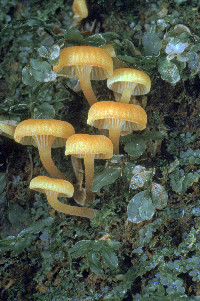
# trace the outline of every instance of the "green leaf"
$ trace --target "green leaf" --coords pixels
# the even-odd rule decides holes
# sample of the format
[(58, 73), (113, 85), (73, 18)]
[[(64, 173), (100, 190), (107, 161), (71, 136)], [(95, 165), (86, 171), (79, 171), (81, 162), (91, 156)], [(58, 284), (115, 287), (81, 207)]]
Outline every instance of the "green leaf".
[(142, 135), (142, 139), (146, 140), (144, 141), (155, 140), (163, 140), (164, 137), (162, 133), (158, 131), (149, 131), (151, 132), (147, 132), (143, 134)]
[(172, 62), (173, 61), (168, 61), (165, 59), (160, 59), (158, 65), (158, 70), (161, 75), (161, 78), (166, 81), (172, 84), (176, 84), (180, 79), (179, 69), (178, 69), (177, 65)]
[(29, 227), (23, 230), (18, 234), (21, 236), (23, 236), (27, 234), (36, 234), (40, 232), (41, 230), (42, 232), (44, 228), (48, 227), (52, 226), (51, 225), (54, 221), (52, 217), (47, 217), (49, 218), (46, 218), (40, 221), (38, 221), (33, 224)]
[(103, 272), (102, 265), (101, 263), (97, 258), (96, 254), (91, 252), (91, 253), (88, 254), (88, 264), (91, 270), (96, 274), (102, 274)]
[(113, 268), (117, 268), (118, 266), (118, 259), (116, 255), (112, 249), (108, 247), (104, 246), (101, 250), (101, 255), (104, 259), (105, 264), (110, 267)]
[(95, 176), (91, 190), (94, 192), (96, 192), (100, 190), (103, 186), (109, 185), (115, 182), (120, 176), (121, 172), (121, 168), (116, 166), (110, 166), (112, 167), (107, 167), (104, 171), (100, 173)]
[(135, 159), (139, 158), (142, 155), (146, 149), (146, 145), (143, 139), (141, 138), (139, 138), (132, 141), (127, 144), (126, 145), (124, 149), (127, 153)]
[(102, 34), (98, 33), (99, 34), (95, 34), (88, 37), (89, 38), (84, 39), (84, 45), (94, 46), (98, 47), (103, 45), (107, 43), (106, 39), (104, 38)]
[(147, 185), (154, 174), (153, 169), (148, 170), (144, 167), (140, 165), (136, 165), (132, 171), (132, 177), (130, 182), (130, 186), (128, 186), (132, 189), (137, 189), (143, 187), (146, 183)]
[(36, 80), (40, 82), (45, 82), (52, 81), (56, 79), (56, 72), (52, 71), (52, 67), (51, 66), (48, 62), (35, 59), (31, 59), (30, 62), (30, 73), (35, 79)]
[(148, 32), (149, 33), (145, 33), (142, 38), (142, 43), (144, 48), (144, 52), (145, 56), (158, 56), (162, 47), (162, 42), (161, 40), (156, 33), (152, 33)]
[(39, 55), (42, 57), (44, 57), (49, 60), (52, 65), (55, 65), (58, 61), (58, 59), (60, 55), (60, 47), (58, 45), (54, 45), (50, 47), (41, 46), (38, 50)]
[(55, 110), (53, 106), (46, 102), (45, 102), (40, 105), (34, 108), (33, 117), (33, 118), (38, 119), (50, 119), (54, 118), (55, 114)]
[(22, 80), (25, 85), (33, 86), (37, 84), (38, 82), (34, 77), (34, 76), (30, 74), (30, 68), (29, 66), (25, 66), (22, 70)]
[(71, 28), (69, 29), (64, 32), (64, 36), (65, 40), (69, 43), (72, 43), (74, 45), (81, 45), (83, 42), (83, 37), (79, 30), (74, 28)]
[(21, 253), (32, 244), (32, 241), (36, 238), (27, 236), (23, 238), (22, 237), (16, 242), (13, 248), (11, 255), (13, 256), (17, 256)]
[(6, 174), (4, 173), (0, 173), (0, 194), (3, 192), (6, 186)]
[(127, 208), (128, 218), (131, 222), (135, 223), (139, 223), (145, 220), (149, 220), (153, 216), (155, 209), (155, 207), (153, 206), (151, 198), (150, 199), (147, 195), (147, 190), (143, 190), (145, 191), (140, 192), (133, 197), (130, 201)]
[(7, 238), (0, 240), (0, 251), (3, 253), (10, 250), (15, 245), (16, 237), (14, 236), (8, 236)]
[(151, 196), (153, 201), (153, 205), (154, 205), (156, 209), (162, 209), (167, 206), (168, 199), (168, 195), (164, 187), (161, 185), (153, 182), (152, 184), (151, 191)]
[(84, 240), (80, 241), (68, 251), (70, 252), (72, 258), (77, 258), (85, 256), (89, 252), (90, 252), (92, 248), (92, 244), (93, 242), (89, 240)]
[(21, 207), (20, 205), (16, 204), (12, 204), (9, 206), (8, 217), (10, 222), (13, 226), (17, 228), (19, 225), (23, 224), (27, 225), (30, 222), (31, 218), (28, 212)]

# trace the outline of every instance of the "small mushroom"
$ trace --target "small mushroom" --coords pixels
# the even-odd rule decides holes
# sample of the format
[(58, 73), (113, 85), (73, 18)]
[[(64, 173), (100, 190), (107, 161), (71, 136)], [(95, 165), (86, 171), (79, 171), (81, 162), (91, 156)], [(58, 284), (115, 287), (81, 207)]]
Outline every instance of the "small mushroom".
[(131, 95), (135, 95), (134, 96), (147, 94), (150, 90), (151, 86), (151, 81), (148, 75), (142, 71), (134, 69), (128, 68), (118, 68), (120, 69), (115, 69), (112, 76), (108, 78), (107, 83), (108, 88), (114, 91), (115, 92), (122, 94), (120, 102), (129, 103)]
[(74, 0), (72, 7), (72, 10), (74, 14), (73, 19), (73, 25), (76, 26), (80, 21), (81, 23), (81, 20), (88, 17), (88, 11), (87, 6), (85, 0)]
[(88, 202), (93, 202), (93, 195), (91, 189), (94, 177), (94, 159), (107, 159), (112, 158), (113, 154), (113, 145), (109, 138), (108, 138), (103, 135), (98, 135), (78, 134), (74, 134), (66, 141), (65, 155), (71, 155), (80, 158), (84, 158), (85, 173), (85, 177), (86, 197)]
[(138, 105), (131, 104), (118, 102), (108, 101), (103, 101), (94, 104), (90, 109), (88, 113), (88, 118), (87, 123), (99, 129), (109, 129), (109, 137), (113, 144), (114, 150), (114, 154), (119, 154), (119, 138), (121, 134), (126, 135), (130, 133), (134, 130), (137, 131), (142, 130), (146, 127), (147, 119), (147, 115), (143, 108)]
[(16, 121), (12, 120), (1, 120), (0, 123), (0, 135), (7, 136), (5, 137), (12, 138), (13, 140), (14, 136), (14, 133), (17, 125)]
[(15, 141), (22, 144), (27, 145), (33, 145), (38, 147), (40, 158), (43, 165), (50, 175), (54, 178), (65, 179), (65, 177), (57, 168), (53, 162), (51, 156), (51, 148), (53, 148), (64, 146), (66, 141), (69, 137), (75, 133), (73, 126), (70, 123), (63, 121), (51, 119), (29, 119), (19, 123), (16, 128), (14, 136)]
[(64, 76), (75, 80), (79, 80), (82, 90), (89, 104), (91, 105), (98, 101), (92, 89), (91, 84), (91, 80), (104, 80), (111, 76), (113, 72), (113, 63), (112, 59), (106, 50), (97, 47), (85, 46), (74, 46), (61, 49), (60, 54), (59, 62), (57, 65), (53, 66), (53, 70), (57, 72), (58, 75)]
[(112, 58), (113, 62), (113, 69), (124, 68), (128, 67), (127, 63), (120, 61), (117, 57), (113, 46), (111, 45), (113, 44), (106, 44), (100, 47), (105, 50), (109, 53)]
[(74, 190), (73, 185), (69, 182), (65, 180), (59, 179), (55, 179), (44, 176), (39, 176), (31, 180), (29, 188), (40, 192), (44, 192), (51, 207), (60, 212), (70, 215), (91, 218), (97, 213), (97, 210), (75, 206), (72, 206), (64, 204), (59, 201), (58, 200), (58, 196), (63, 197), (67, 197), (69, 198), (73, 196)]

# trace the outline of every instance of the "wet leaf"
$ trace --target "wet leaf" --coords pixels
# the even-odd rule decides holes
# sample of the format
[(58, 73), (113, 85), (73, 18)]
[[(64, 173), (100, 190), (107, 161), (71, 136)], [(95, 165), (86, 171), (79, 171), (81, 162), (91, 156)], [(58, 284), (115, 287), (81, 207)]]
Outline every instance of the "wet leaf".
[(56, 79), (56, 72), (52, 71), (52, 67), (51, 66), (48, 62), (35, 59), (31, 59), (30, 62), (30, 73), (35, 79), (36, 80), (40, 82), (45, 82), (52, 81)]
[(153, 201), (153, 205), (154, 205), (156, 209), (162, 209), (167, 206), (168, 199), (168, 195), (164, 187), (161, 185), (153, 182), (152, 184), (151, 191), (151, 196)]
[(30, 74), (30, 70), (29, 66), (25, 66), (22, 70), (22, 80), (25, 85), (28, 85), (33, 86), (37, 84), (38, 82), (34, 77), (34, 76)]
[(33, 117), (33, 118), (38, 119), (50, 119), (54, 118), (55, 114), (55, 110), (53, 106), (46, 102), (45, 102), (40, 105), (34, 108)]
[(133, 176), (132, 177), (130, 182), (130, 186), (128, 186), (132, 189), (137, 189), (142, 187), (149, 181), (153, 174), (153, 173), (152, 169), (148, 170), (145, 167), (138, 165), (137, 166), (136, 165), (132, 171)]
[(149, 33), (144, 34), (142, 38), (142, 42), (144, 49), (144, 55), (147, 56), (158, 56), (162, 47), (162, 42), (161, 40), (156, 33), (152, 33), (148, 32)]
[(161, 75), (161, 78), (166, 81), (172, 84), (173, 84), (177, 83), (180, 79), (179, 69), (178, 69), (177, 65), (170, 61), (168, 61), (165, 59), (161, 59), (160, 61), (159, 59), (158, 70)]
[(146, 149), (146, 145), (143, 139), (141, 138), (139, 138), (132, 141), (127, 144), (126, 145), (124, 149), (129, 155), (135, 159), (140, 157), (143, 154)]
[(91, 270), (96, 274), (102, 274), (103, 272), (102, 264), (101, 263), (97, 258), (96, 254), (94, 253), (89, 253), (88, 256), (88, 264)]
[(80, 241), (68, 251), (70, 252), (72, 258), (77, 258), (85, 256), (91, 249), (92, 245), (93, 242), (89, 240), (84, 240)]
[(4, 173), (0, 173), (0, 194), (3, 192), (6, 186), (6, 174)]
[(71, 29), (67, 29), (64, 33), (64, 37), (66, 41), (70, 44), (77, 45), (81, 45), (83, 42), (83, 37), (79, 30), (74, 28), (69, 28)]
[(94, 192), (96, 192), (100, 190), (103, 186), (109, 185), (113, 183), (119, 178), (121, 173), (121, 169), (120, 167), (112, 166), (111, 167), (107, 167), (104, 171), (100, 173), (95, 176), (91, 190)]
[(101, 254), (104, 259), (106, 265), (112, 268), (117, 268), (118, 266), (118, 259), (116, 255), (111, 248), (104, 246), (101, 251)]
[(140, 192), (133, 197), (130, 201), (127, 208), (128, 218), (131, 222), (135, 223), (139, 223), (145, 220), (149, 220), (153, 216), (155, 209), (155, 207), (153, 206), (151, 198), (149, 198), (147, 194), (147, 190), (143, 190), (145, 191)]
[(85, 39), (84, 38), (84, 43), (85, 45), (89, 45), (98, 47), (103, 45), (107, 43), (106, 39), (104, 38), (102, 34), (94, 34), (96, 35), (92, 35)]

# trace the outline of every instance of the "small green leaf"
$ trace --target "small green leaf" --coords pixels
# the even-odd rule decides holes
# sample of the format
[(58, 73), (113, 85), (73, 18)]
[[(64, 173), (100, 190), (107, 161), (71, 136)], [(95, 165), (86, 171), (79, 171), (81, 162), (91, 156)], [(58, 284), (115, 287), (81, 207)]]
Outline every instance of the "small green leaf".
[(22, 70), (22, 80), (25, 85), (33, 86), (37, 84), (38, 82), (34, 77), (34, 76), (30, 74), (30, 68), (29, 66), (25, 66)]
[(88, 254), (88, 264), (91, 270), (96, 274), (102, 274), (103, 272), (102, 265), (101, 263), (97, 258), (96, 254), (91, 252), (91, 253)]
[(106, 39), (104, 38), (102, 34), (95, 34), (88, 37), (89, 38), (84, 39), (84, 45), (89, 45), (98, 47), (103, 45), (107, 43)]
[(13, 256), (17, 256), (21, 253), (32, 244), (32, 242), (34, 239), (33, 235), (32, 237), (27, 236), (23, 238), (22, 237), (17, 241), (12, 249), (12, 251), (11, 255)]
[(15, 236), (8, 236), (7, 238), (0, 240), (0, 251), (3, 252), (9, 251), (15, 244), (16, 238)]
[(149, 33), (145, 33), (142, 38), (142, 43), (144, 48), (144, 52), (145, 56), (158, 56), (162, 47), (162, 42), (161, 40), (156, 33), (152, 33), (148, 32)]
[(69, 43), (72, 43), (74, 45), (81, 45), (83, 42), (83, 37), (79, 30), (74, 28), (71, 28), (69, 29), (64, 32), (64, 36), (65, 40)]
[(100, 173), (95, 176), (91, 190), (94, 192), (96, 192), (102, 188), (104, 186), (109, 185), (113, 183), (119, 178), (121, 173), (121, 169), (120, 167), (112, 166), (111, 167), (107, 167), (104, 171)]
[(33, 118), (38, 119), (50, 119), (54, 118), (55, 114), (55, 110), (53, 106), (46, 102), (45, 102), (40, 105), (34, 108), (33, 117)]
[(149, 131), (151, 132), (147, 132), (142, 135), (142, 137), (145, 141), (152, 140), (163, 140), (164, 137), (162, 133), (158, 131)]
[(153, 202), (154, 205), (156, 209), (162, 209), (167, 206), (168, 199), (168, 195), (164, 187), (161, 185), (153, 182), (152, 185), (151, 191), (151, 195)]
[(158, 70), (161, 75), (161, 78), (166, 81), (172, 84), (176, 84), (180, 79), (179, 69), (178, 69), (177, 65), (172, 62), (173, 61), (168, 61), (165, 59), (160, 59), (158, 65)]
[(31, 59), (30, 62), (30, 73), (35, 79), (36, 80), (40, 82), (45, 82), (52, 81), (56, 79), (56, 72), (52, 71), (52, 67), (51, 66), (48, 62), (35, 59)]
[(85, 256), (89, 252), (91, 251), (92, 245), (93, 242), (89, 240), (84, 240), (80, 241), (68, 251), (70, 252), (72, 258), (77, 258)]
[(147, 194), (147, 190), (143, 190), (145, 191), (140, 192), (133, 197), (129, 203), (127, 208), (128, 218), (131, 222), (135, 223), (139, 223), (145, 220), (149, 220), (153, 216), (155, 209), (155, 207), (153, 206), (151, 198), (149, 198)]
[(104, 246), (101, 250), (101, 255), (104, 259), (105, 264), (110, 267), (113, 268), (117, 268), (118, 266), (118, 259), (116, 255), (112, 249), (108, 247)]
[(127, 144), (126, 144), (125, 148), (124, 148), (127, 153), (132, 157), (135, 159), (140, 157), (144, 152), (146, 149), (146, 145), (143, 139), (141, 138), (139, 138), (132, 141)]

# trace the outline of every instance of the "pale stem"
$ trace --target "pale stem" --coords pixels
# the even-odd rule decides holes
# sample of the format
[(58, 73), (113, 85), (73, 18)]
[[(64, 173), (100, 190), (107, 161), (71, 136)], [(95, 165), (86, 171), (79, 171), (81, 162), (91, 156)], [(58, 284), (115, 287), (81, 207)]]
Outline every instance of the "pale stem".
[(39, 151), (40, 159), (44, 167), (50, 175), (51, 176), (54, 178), (59, 179), (66, 179), (63, 173), (61, 173), (55, 165), (52, 159), (51, 154), (51, 148), (52, 144), (55, 139), (56, 138), (50, 135), (36, 135), (38, 136), (34, 136), (33, 138), (37, 146)]
[(92, 203), (93, 201), (93, 193), (91, 192), (91, 188), (93, 183), (94, 177), (94, 155), (87, 155), (89, 156), (84, 156), (85, 175), (85, 181), (86, 195), (86, 199), (88, 203)]
[(109, 128), (109, 139), (112, 141), (113, 145), (113, 153), (115, 154), (119, 154), (119, 140), (121, 131), (121, 127), (120, 129), (117, 129)]
[(57, 198), (59, 193), (53, 193), (49, 191), (45, 191), (47, 198), (48, 201), (51, 207), (60, 212), (70, 215), (84, 217), (89, 218), (93, 218), (94, 216), (97, 212), (97, 210), (89, 208), (84, 207), (72, 206), (61, 203)]
[(125, 103), (129, 103), (130, 101), (131, 96), (134, 90), (137, 85), (137, 83), (131, 82), (125, 82), (123, 86), (123, 92), (121, 97), (120, 102)]
[(87, 100), (91, 107), (95, 102), (96, 104), (97, 100), (97, 99), (93, 91), (91, 84), (90, 75), (92, 68), (91, 66), (75, 66), (74, 68), (79, 80), (81, 88)]

